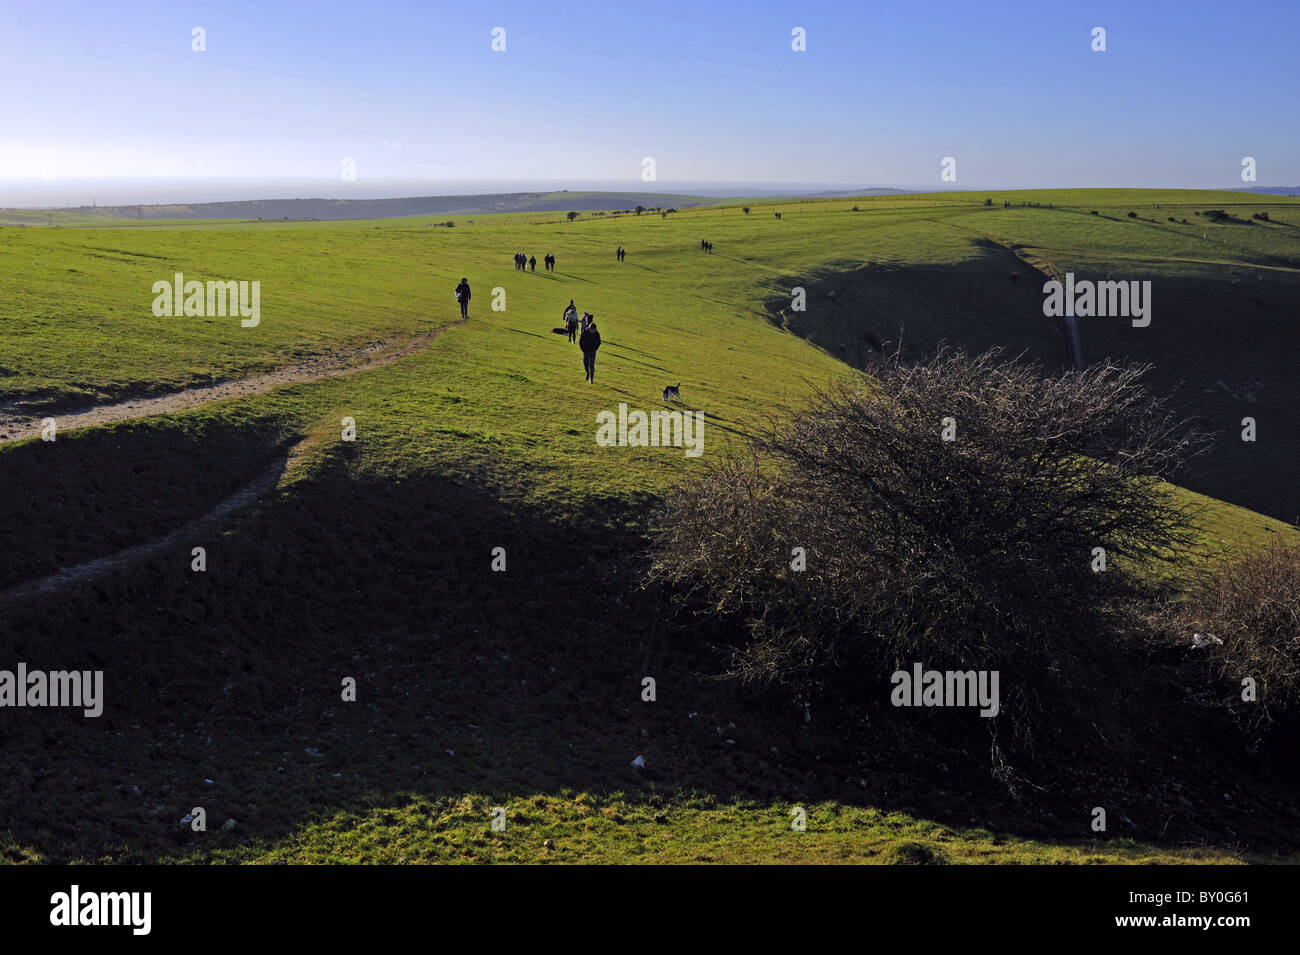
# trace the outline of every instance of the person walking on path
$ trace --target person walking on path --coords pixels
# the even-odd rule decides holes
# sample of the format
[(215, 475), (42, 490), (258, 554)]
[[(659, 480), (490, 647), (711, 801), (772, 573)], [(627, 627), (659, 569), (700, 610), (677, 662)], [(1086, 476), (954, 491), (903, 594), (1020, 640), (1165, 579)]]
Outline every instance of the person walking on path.
[(570, 342), (576, 342), (578, 327), (578, 313), (573, 300), (571, 300), (564, 312), (563, 318), (568, 340)]
[(530, 271), (535, 272), (536, 259), (533, 255), (529, 260)]
[(586, 381), (594, 384), (596, 353), (601, 344), (601, 338), (593, 315), (584, 315), (585, 324), (578, 341), (582, 353)]
[(459, 301), (462, 320), (468, 318), (468, 307), (471, 296), (471, 291), (467, 278), (462, 277), (460, 284), (456, 287), (455, 292), (456, 300)]

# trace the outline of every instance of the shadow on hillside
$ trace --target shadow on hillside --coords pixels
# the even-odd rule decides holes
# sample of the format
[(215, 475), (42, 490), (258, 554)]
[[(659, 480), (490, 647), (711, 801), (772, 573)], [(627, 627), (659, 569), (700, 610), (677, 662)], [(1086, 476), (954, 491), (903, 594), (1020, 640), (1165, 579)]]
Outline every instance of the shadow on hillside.
[[(762, 703), (703, 675), (718, 668), (704, 645), (717, 634), (674, 613), (640, 588), (642, 538), (619, 527), (644, 526), (646, 506), (587, 500), (582, 523), (556, 521), (502, 501), (482, 482), (425, 475), (389, 481), (358, 478), (339, 460), (297, 481), (207, 541), (207, 572), (190, 571), (188, 547), (115, 572), (78, 591), (25, 600), (10, 606), (0, 652), (7, 667), (104, 670), (104, 714), (95, 720), (62, 709), (5, 712), (6, 771), (0, 781), (5, 830), (48, 860), (145, 861), (244, 840), (277, 841), (334, 812), (404, 804), (412, 792), (438, 798), (480, 792), (499, 802), (568, 790), (626, 794), (632, 801), (681, 792), (774, 802), (837, 800), (1039, 838), (1087, 839), (1091, 806), (1110, 806), (1113, 833), (1165, 840), (1295, 844), (1294, 821), (1271, 788), (1199, 739), (1149, 739), (1147, 749), (1116, 744), (1104, 761), (1053, 768), (1015, 795), (989, 775), (986, 726), (961, 736), (903, 710), (877, 707), (866, 722), (806, 716), (798, 705)], [(179, 820), (196, 805), (206, 808), (209, 833), (194, 833)], [(1151, 802), (1151, 788), (1177, 778), (1187, 787)], [(1223, 791), (1236, 793), (1231, 836), (1225, 833)], [(657, 701), (640, 699), (645, 676), (657, 680)], [(340, 700), (344, 678), (356, 679), (356, 703)], [(505, 548), (506, 572), (490, 569), (497, 547)], [(234, 833), (219, 832), (227, 818), (237, 820)]]
[[(1209, 452), (1192, 462), (1176, 480), (1185, 487), (1291, 523), (1300, 521), (1300, 486), (1288, 478), (1300, 471), (1300, 418), (1280, 410), (1298, 406), (1300, 391), (1293, 368), (1294, 304), (1300, 297), (1300, 276), (1281, 272), (1243, 278), (1230, 266), (1218, 274), (1170, 275), (1135, 262), (1110, 275), (1074, 268), (1077, 280), (1152, 280), (1151, 325), (1137, 329), (1125, 318), (1081, 318), (1085, 356), (1090, 363), (1106, 357), (1152, 364), (1148, 387), (1171, 398), (1175, 409), (1218, 437)], [(883, 349), (901, 341), (905, 357), (920, 359), (943, 342), (976, 353), (998, 345), (1054, 372), (1063, 367), (1063, 340), (1043, 313), (1042, 276), (1009, 251), (981, 241), (979, 255), (954, 265), (905, 267), (875, 265), (854, 271), (785, 278), (771, 287), (783, 297), (768, 300), (769, 321), (816, 344), (854, 367), (869, 370)], [(1270, 433), (1250, 443), (1240, 440), (1245, 416), (1267, 423)], [(807, 311), (792, 311), (788, 289), (799, 285), (807, 290)]]
[(515, 328), (511, 327), (507, 327), (506, 330), (525, 335), (539, 338), (550, 341), (549, 340), (546, 335)]
[(593, 284), (598, 285), (602, 283), (574, 274), (557, 270), (551, 273), (553, 277), (557, 276), (576, 281), (582, 282), (586, 284)]
[[(1217, 435), (1210, 452), (1195, 460), (1177, 482), (1184, 486), (1290, 523), (1300, 522), (1300, 486), (1292, 479), (1300, 470), (1300, 418), (1286, 410), (1300, 406), (1300, 383), (1294, 370), (1294, 304), (1300, 300), (1300, 276), (1276, 272), (1260, 277), (1240, 277), (1227, 268), (1220, 275), (1153, 276), (1151, 326), (1134, 329), (1127, 320), (1093, 319), (1088, 326), (1088, 343), (1097, 353), (1152, 364), (1151, 388), (1172, 398), (1176, 409)], [(1254, 442), (1242, 441), (1244, 418), (1254, 418), (1260, 431)], [(1089, 275), (1085, 278), (1133, 278), (1135, 274)]]
[[(850, 365), (867, 369), (882, 349), (901, 343), (905, 357), (918, 358), (930, 354), (943, 341), (975, 352), (1000, 345), (1056, 369), (1063, 366), (1063, 340), (1050, 319), (1043, 317), (1042, 276), (1010, 251), (985, 240), (975, 240), (978, 255), (958, 263), (909, 267), (875, 264), (845, 272), (827, 272), (784, 278), (772, 286), (781, 296), (768, 301), (769, 321), (813, 342)], [(794, 311), (789, 290), (797, 286), (806, 289), (806, 310)]]
[(189, 417), (182, 423), (133, 422), (60, 434), (54, 442), (35, 440), (0, 448), (0, 486), (7, 503), (16, 508), (0, 524), (0, 594), (14, 585), (37, 579), (120, 550), (150, 542), (206, 512), (245, 485), (296, 437), (292, 431), (270, 419), (250, 420)]
[(613, 352), (611, 349), (621, 349), (623, 347), (614, 342), (607, 342), (608, 348), (603, 352), (598, 354), (600, 358), (606, 358), (636, 364), (665, 374), (669, 374), (668, 370), (661, 365), (653, 364)]
[(640, 349), (628, 345), (612, 342), (607, 343), (614, 345), (622, 350), (634, 352), (659, 361), (663, 360), (662, 356), (652, 354)]

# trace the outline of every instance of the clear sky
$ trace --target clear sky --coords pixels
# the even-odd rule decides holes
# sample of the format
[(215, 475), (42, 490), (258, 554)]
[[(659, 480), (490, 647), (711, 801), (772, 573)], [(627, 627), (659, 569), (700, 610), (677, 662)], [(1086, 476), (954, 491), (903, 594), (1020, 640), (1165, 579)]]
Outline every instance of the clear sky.
[[(1121, 2), (862, 2), (652, 2), (648, 0), (532, 0), (528, 3), (246, 0), (195, 3), (178, 0), (4, 0), (0, 5), (0, 180), (78, 177), (339, 177), (343, 157), (355, 158), (358, 179), (552, 179), (641, 181), (642, 158), (654, 157), (658, 180), (959, 186), (1241, 186), (1241, 157), (1256, 157), (1259, 186), (1300, 184), (1300, 0), (1125, 0)], [(940, 184), (940, 160), (955, 157), (957, 182)], [(1092, 29), (1106, 28), (1106, 52), (1092, 51)], [(206, 52), (191, 50), (193, 27), (206, 30)], [(491, 50), (493, 27), (505, 28), (506, 51)], [(806, 30), (806, 52), (791, 50), (793, 28)]]

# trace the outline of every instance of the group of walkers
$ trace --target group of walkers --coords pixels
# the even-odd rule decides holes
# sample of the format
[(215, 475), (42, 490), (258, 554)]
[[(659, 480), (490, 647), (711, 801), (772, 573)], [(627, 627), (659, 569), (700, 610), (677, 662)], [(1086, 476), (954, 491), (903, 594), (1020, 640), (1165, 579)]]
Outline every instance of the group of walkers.
[(623, 247), (619, 246), (616, 250), (616, 257), (618, 261), (623, 261), (626, 255), (626, 251)]
[(580, 319), (572, 298), (564, 312), (563, 318), (568, 341), (577, 343), (583, 356), (585, 379), (588, 383), (594, 383), (596, 353), (601, 344), (601, 337), (593, 315), (587, 312), (583, 312)]
[[(525, 253), (515, 253), (514, 258), (515, 270), (526, 270), (535, 272), (536, 260), (535, 256), (530, 256)], [(556, 263), (556, 257), (552, 254), (547, 253), (544, 257), (544, 269), (548, 271), (554, 271)]]
[[(585, 379), (588, 383), (594, 383), (596, 354), (602, 342), (594, 316), (588, 312), (579, 313), (572, 298), (563, 312), (564, 329), (569, 342), (576, 342), (582, 354)], [(459, 304), (462, 319), (467, 319), (471, 292), (467, 277), (463, 277), (455, 289), (455, 298)], [(516, 269), (535, 271), (536, 259), (523, 253), (515, 253), (514, 260)], [(556, 260), (554, 255), (548, 254), (544, 257), (544, 267), (548, 270), (554, 270)], [(620, 261), (625, 257), (626, 251), (619, 245), (616, 254)]]
[(701, 249), (711, 254), (713, 246), (711, 242), (706, 240), (701, 240)]

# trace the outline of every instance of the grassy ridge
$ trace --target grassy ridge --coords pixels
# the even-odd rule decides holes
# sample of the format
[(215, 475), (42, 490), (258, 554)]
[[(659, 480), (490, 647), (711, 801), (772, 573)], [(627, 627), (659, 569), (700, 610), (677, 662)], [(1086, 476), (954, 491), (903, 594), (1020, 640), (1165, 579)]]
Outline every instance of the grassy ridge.
[[(675, 449), (597, 448), (594, 417), (619, 403), (651, 409), (663, 385), (681, 380), (684, 403), (706, 413), (706, 461), (775, 409), (847, 370), (832, 354), (776, 327), (770, 303), (792, 278), (891, 264), (957, 270), (992, 253), (963, 230), (934, 222), (936, 200), (890, 200), (868, 215), (842, 200), (784, 206), (784, 218), (730, 210), (570, 222), (522, 214), (436, 231), (406, 223), (0, 232), (0, 258), (20, 269), (24, 298), (4, 303), (5, 392), (40, 405), (268, 367), (296, 353), (445, 326), (458, 317), (450, 288), (463, 273), (476, 288), (471, 322), (448, 330), (427, 350), (384, 368), (187, 413), (0, 449), (0, 475), (45, 503), (0, 531), (4, 581), (146, 541), (191, 519), (290, 444), (301, 452), (277, 493), (204, 541), (210, 569), (193, 575), (186, 545), (68, 592), (9, 605), (0, 661), (106, 669), (108, 704), (101, 719), (31, 710), (5, 728), (13, 771), (0, 780), (0, 848), (10, 860), (323, 861), (755, 861), (1032, 861), (1239, 860), (1220, 836), (1229, 823), (1250, 844), (1291, 843), (1280, 797), (1232, 786), (1234, 818), (1207, 801), (1140, 791), (1146, 778), (1217, 779), (1198, 763), (1196, 740), (1168, 739), (1156, 766), (1121, 750), (1093, 777), (1028, 808), (979, 783), (978, 755), (931, 751), (943, 771), (895, 763), (912, 729), (905, 717), (879, 728), (879, 761), (845, 752), (841, 727), (754, 707), (743, 695), (700, 677), (709, 667), (688, 624), (652, 625), (656, 603), (639, 589), (640, 550), (661, 494), (700, 465)], [(149, 283), (174, 269), (251, 280), (264, 270), (262, 325), (246, 330), (230, 319), (155, 319), (148, 311)], [(577, 349), (549, 331), (569, 297), (599, 317), (605, 341), (594, 387), (581, 379)], [(1212, 503), (1205, 548), (1249, 546), (1288, 527), (1239, 508)], [(990, 232), (1013, 234), (1041, 210), (982, 212), (944, 199)], [(559, 256), (559, 272), (519, 275), (509, 263), (516, 247)], [(1085, 802), (1132, 820), (1102, 840), (1089, 833)], [(208, 834), (178, 824), (193, 805), (208, 806)], [(791, 806), (809, 809), (809, 833), (789, 831)], [(358, 703), (339, 701), (340, 679), (358, 678)], [(640, 701), (645, 673), (658, 679), (658, 703)], [(489, 830), (491, 807), (508, 808), (506, 833)], [(507, 573), (490, 572), (494, 546), (509, 553)], [(339, 441), (342, 417), (356, 420), (357, 442)], [(934, 320), (934, 334), (962, 341), (961, 328)], [(506, 310), (490, 309), (492, 287), (506, 289)], [(977, 335), (997, 334), (986, 312)]]

